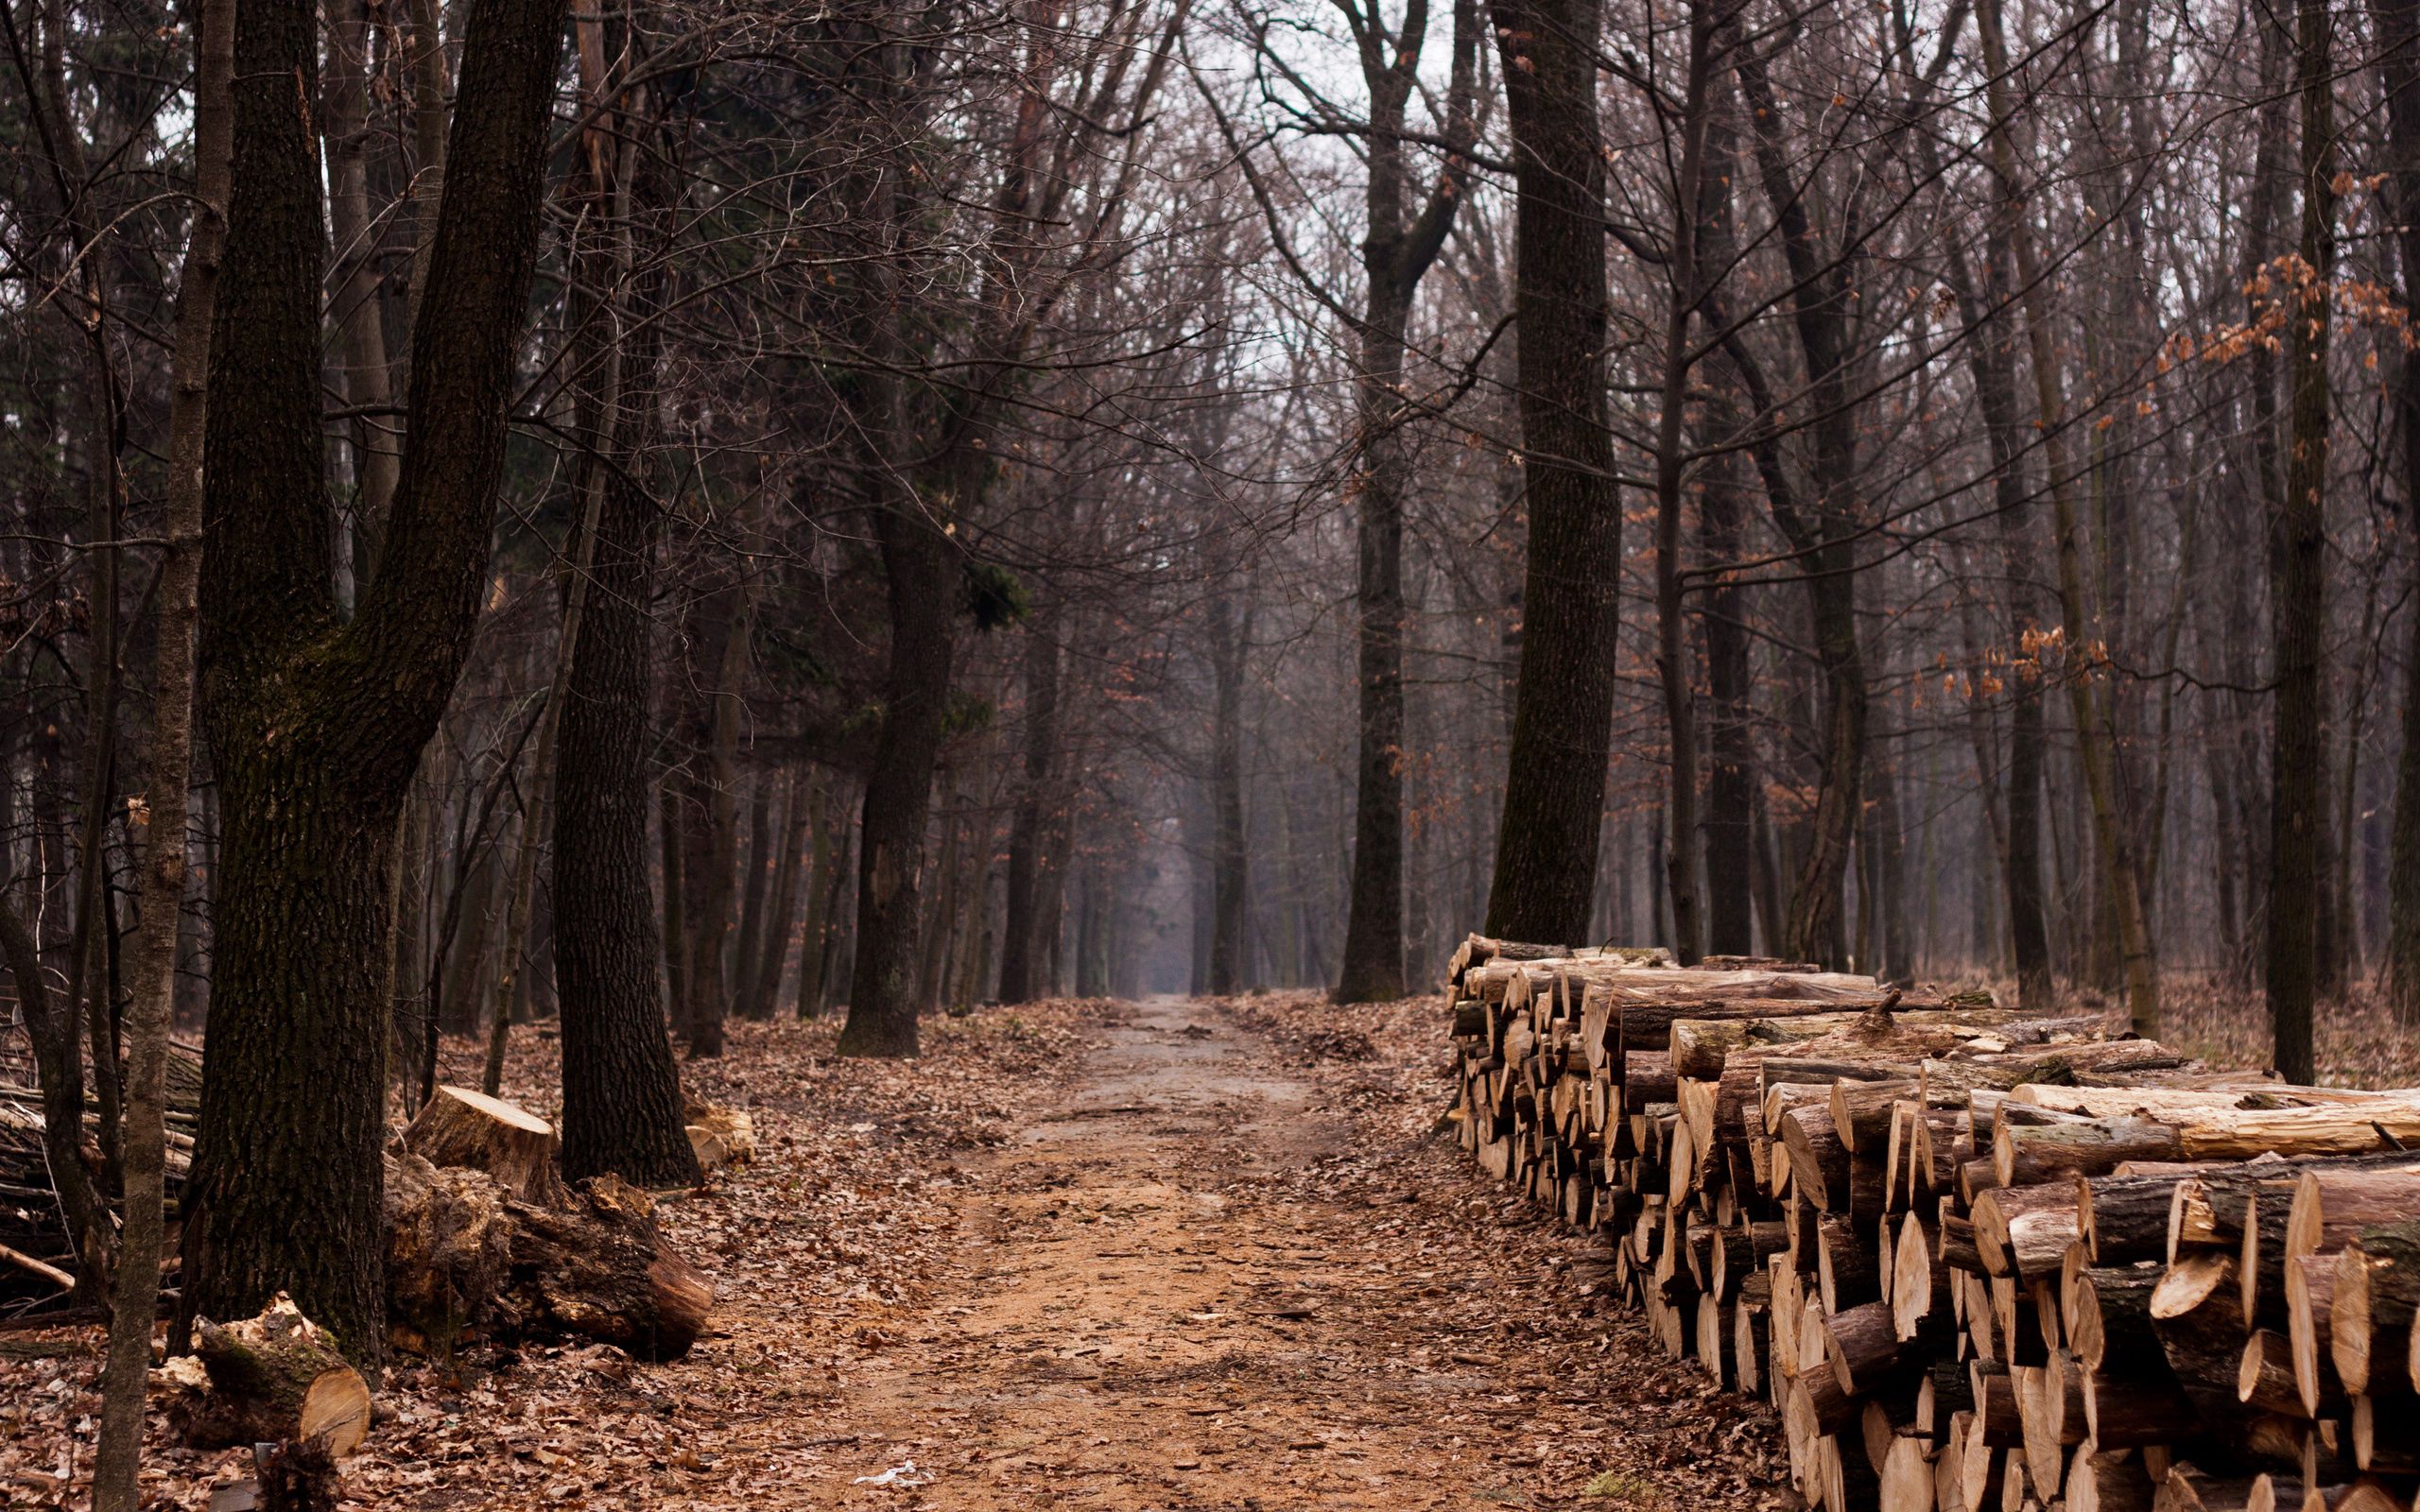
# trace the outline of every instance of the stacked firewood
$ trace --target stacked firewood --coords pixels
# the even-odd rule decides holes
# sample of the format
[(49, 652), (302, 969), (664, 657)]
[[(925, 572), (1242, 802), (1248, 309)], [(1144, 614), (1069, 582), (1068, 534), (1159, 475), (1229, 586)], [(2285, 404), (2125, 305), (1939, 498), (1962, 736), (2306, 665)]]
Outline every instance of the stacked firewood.
[(1798, 1490), (1829, 1512), (2221, 1511), (2296, 1507), (2358, 1512), (2413, 1506), (2420, 1468), (2420, 1091), (2360, 1092), (2210, 1071), (2100, 1016), (2019, 1015), (1975, 996), (1896, 990), (1870, 978), (1736, 957), (1682, 970), (1655, 951), (1551, 949), (1470, 937), (1449, 969), (1461, 1138), (1486, 1170), (1613, 1246), (1615, 1282), (1668, 1351), (1778, 1410)]

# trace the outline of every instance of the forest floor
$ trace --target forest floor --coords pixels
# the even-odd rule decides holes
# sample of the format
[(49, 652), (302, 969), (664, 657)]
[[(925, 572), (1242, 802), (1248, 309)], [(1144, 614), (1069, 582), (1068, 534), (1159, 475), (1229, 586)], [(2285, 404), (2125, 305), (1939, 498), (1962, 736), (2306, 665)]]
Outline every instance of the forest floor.
[[(351, 1503), (365, 1507), (920, 1508), (1610, 1508), (1667, 1512), (1720, 1502), (1741, 1512), (1793, 1503), (1769, 1417), (1662, 1358), (1634, 1319), (1604, 1307), (1603, 1250), (1544, 1222), (1478, 1171), (1437, 1125), (1449, 1091), (1434, 999), (1353, 1011), (1282, 995), (1217, 1001), (1062, 1002), (929, 1022), (924, 1058), (893, 1065), (836, 1058), (832, 1024), (735, 1025), (729, 1056), (683, 1067), (694, 1092), (753, 1109), (758, 1158), (663, 1206), (667, 1230), (717, 1281), (717, 1329), (683, 1362), (641, 1366), (604, 1347), (526, 1347), (389, 1371), (382, 1423), (344, 1474)], [(0, 1335), (0, 1503), (81, 1507), (96, 1414), (99, 1337), (90, 1332)], [(157, 1504), (199, 1510), (245, 1461), (154, 1445)], [(544, 1108), (554, 1046), (534, 1034), (517, 1047), (508, 1091)]]

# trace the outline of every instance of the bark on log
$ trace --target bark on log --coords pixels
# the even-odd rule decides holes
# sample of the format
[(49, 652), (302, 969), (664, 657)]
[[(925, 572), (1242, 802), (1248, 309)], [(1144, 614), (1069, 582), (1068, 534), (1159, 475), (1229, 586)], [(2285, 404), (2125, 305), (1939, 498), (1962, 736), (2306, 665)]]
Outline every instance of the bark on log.
[(2416, 1312), (2420, 1312), (2420, 1218), (2366, 1228), (2347, 1241), (2336, 1263), (2329, 1330), (2331, 1360), (2347, 1393), (2363, 1394), (2376, 1389), (2409, 1390), (2411, 1383), (2374, 1366), (2374, 1362), (2393, 1361), (2394, 1349), (2411, 1338)]
[(715, 1293), (708, 1278), (663, 1246), (648, 1194), (610, 1175), (583, 1181), (562, 1208), (514, 1205), (515, 1229), (511, 1245), (513, 1292), (527, 1320), (614, 1345), (643, 1359), (663, 1360), (683, 1356), (704, 1330)]
[(348, 1457), (357, 1450), (371, 1425), (372, 1399), (367, 1383), (338, 1351), (333, 1340), (282, 1293), (255, 1318), (224, 1325), (198, 1319), (192, 1355), (172, 1361), (162, 1373), (174, 1388), (166, 1405), (169, 1421), (187, 1444), (202, 1450), (320, 1438), (336, 1457)]

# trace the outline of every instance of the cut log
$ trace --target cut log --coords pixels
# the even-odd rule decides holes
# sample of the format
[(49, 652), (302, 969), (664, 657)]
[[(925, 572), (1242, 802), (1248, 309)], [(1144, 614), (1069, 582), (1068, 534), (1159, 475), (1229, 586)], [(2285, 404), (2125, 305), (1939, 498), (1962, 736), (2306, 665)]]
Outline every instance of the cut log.
[(2179, 1131), (2170, 1125), (2146, 1118), (2076, 1118), (2025, 1126), (2004, 1118), (1997, 1122), (1992, 1137), (1992, 1170), (1998, 1186), (2030, 1185), (2060, 1177), (2107, 1175), (2123, 1161), (2175, 1159), (2185, 1151)]
[(2087, 1179), (2079, 1199), (2079, 1225), (2093, 1263), (2100, 1266), (2124, 1265), (2142, 1261), (2173, 1259), (2167, 1243), (2179, 1177), (2169, 1175), (2111, 1175)]
[(2175, 1383), (2152, 1378), (2117, 1379), (2105, 1373), (2080, 1374), (2087, 1437), (2103, 1448), (2141, 1448), (2173, 1444), (2192, 1439), (2207, 1425), (2199, 1409)]
[(1876, 1247), (1849, 1217), (1828, 1213), (1818, 1221), (1816, 1231), (1819, 1292), (1827, 1313), (1840, 1313), (1881, 1299), (1881, 1260)]
[(527, 1109), (465, 1087), (441, 1087), (404, 1132), (404, 1147), (434, 1165), (452, 1165), (487, 1173), (504, 1184), (504, 1189), (522, 1202), (552, 1202), (560, 1194), (563, 1183), (555, 1171), (555, 1126)]
[(2342, 1395), (2332, 1366), (2329, 1332), (2335, 1266), (2334, 1256), (2308, 1254), (2294, 1256), (2287, 1264), (2286, 1279), (2290, 1342), (2295, 1379), (2306, 1417), (2318, 1418), (2324, 1409), (2340, 1402)]
[(1936, 1502), (1936, 1474), (1931, 1453), (1923, 1438), (1904, 1434), (1893, 1438), (1879, 1476), (1879, 1512), (1934, 1512)]
[(467, 1332), (489, 1316), (509, 1277), (514, 1223), (504, 1185), (483, 1171), (436, 1166), (421, 1156), (406, 1151), (388, 1158), (385, 1176), (386, 1269), (389, 1342), (409, 1353), (449, 1354)]
[(2353, 1463), (2360, 1470), (2401, 1477), (2420, 1476), (2420, 1404), (2410, 1396), (2388, 1398), (2359, 1396), (2350, 1399), (2349, 1434)]
[(2139, 1452), (2126, 1450), (2104, 1450), (2089, 1442), (2078, 1446), (2066, 1470), (2065, 1491), (2068, 1512), (2149, 1512), (2158, 1490)]
[(2165, 1365), (2165, 1356), (2151, 1314), (2151, 1303), (2164, 1270), (2153, 1262), (2129, 1266), (2078, 1268), (2071, 1279), (2063, 1280), (2063, 1297), (2068, 1344), (2088, 1370), (2100, 1370), (2115, 1359), (2137, 1369)]
[(2303, 1404), (2293, 1365), (2290, 1339), (2273, 1330), (2255, 1330), (2245, 1344), (2237, 1380), (2238, 1400), (2255, 1411), (2307, 1418), (2311, 1416)]
[(1946, 1311), (1948, 1289), (1947, 1266), (1938, 1258), (1939, 1243), (1916, 1212), (1902, 1215), (1892, 1261), (1891, 1303), (1895, 1327), (1902, 1339), (1913, 1338), (1926, 1324)]
[(1854, 1397), (1872, 1393), (1918, 1366), (1930, 1350), (1917, 1351), (1898, 1337), (1889, 1305), (1876, 1300), (1825, 1316), (1821, 1329), (1824, 1357), (1834, 1378), (1843, 1392)]
[(2049, 1351), (2043, 1366), (2019, 1367), (2012, 1372), (2030, 1484), (2045, 1501), (2059, 1494), (2069, 1452), (2088, 1437), (2082, 1372), (2063, 1351)]
[(2393, 1361), (2394, 1349), (2411, 1338), (2416, 1311), (2420, 1311), (2420, 1218), (2366, 1228), (2349, 1240), (2336, 1262), (2329, 1332), (2331, 1359), (2346, 1392), (2358, 1395), (2378, 1390), (2409, 1391), (2411, 1383), (2387, 1370), (2375, 1369), (2374, 1361)]
[(2153, 1499), (2153, 1512), (2247, 1512), (2253, 1488), (2252, 1478), (2224, 1478), (2208, 1475), (2190, 1465), (2173, 1466)]
[(1829, 1108), (1839, 1138), (1851, 1154), (1871, 1160), (1886, 1151), (1896, 1107), (1919, 1094), (1921, 1083), (1915, 1075), (1862, 1080), (1839, 1079), (1833, 1083)]
[(685, 1112), (687, 1136), (703, 1175), (752, 1161), (756, 1149), (752, 1117), (748, 1110), (690, 1100)]
[(161, 1375), (173, 1387), (165, 1406), (171, 1424), (190, 1446), (204, 1450), (319, 1438), (339, 1459), (355, 1452), (371, 1423), (372, 1398), (366, 1382), (337, 1349), (333, 1341), (282, 1293), (255, 1318), (224, 1325), (198, 1319), (192, 1355), (172, 1360)]
[(2081, 1239), (2080, 1183), (2057, 1183), (1990, 1191), (1976, 1199), (1972, 1211), (1975, 1244), (1987, 1274), (2013, 1277), (2027, 1282), (2057, 1277), (2068, 1247)]

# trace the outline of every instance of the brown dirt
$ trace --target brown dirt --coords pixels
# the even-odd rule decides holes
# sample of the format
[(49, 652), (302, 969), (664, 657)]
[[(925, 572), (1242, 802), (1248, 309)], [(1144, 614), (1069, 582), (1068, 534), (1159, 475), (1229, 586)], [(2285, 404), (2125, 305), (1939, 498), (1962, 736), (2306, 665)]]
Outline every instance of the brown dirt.
[[(398, 1373), (385, 1396), (403, 1412), (347, 1469), (356, 1505), (399, 1507), (642, 1506), (666, 1508), (1370, 1508), (1782, 1506), (1787, 1501), (1769, 1419), (1663, 1360), (1632, 1319), (1600, 1311), (1603, 1245), (1562, 1233), (1477, 1174), (1450, 1139), (1430, 1134), (1445, 1092), (1433, 1000), (1348, 1012), (1301, 998), (1064, 1005), (939, 1025), (925, 1061), (883, 1068), (830, 1058), (828, 1030), (746, 1026), (728, 1059), (702, 1072), (717, 1094), (753, 1101), (764, 1157), (665, 1213), (683, 1245), (718, 1275), (720, 1328), (683, 1363), (646, 1367), (594, 1348), (532, 1349)], [(57, 1358), (0, 1375), (0, 1468), (57, 1469), (59, 1444), (37, 1434), (52, 1400), (72, 1420), (91, 1363)], [(198, 1507), (233, 1460), (166, 1455), (174, 1504)], [(41, 1406), (11, 1422), (6, 1391), (15, 1382)]]

